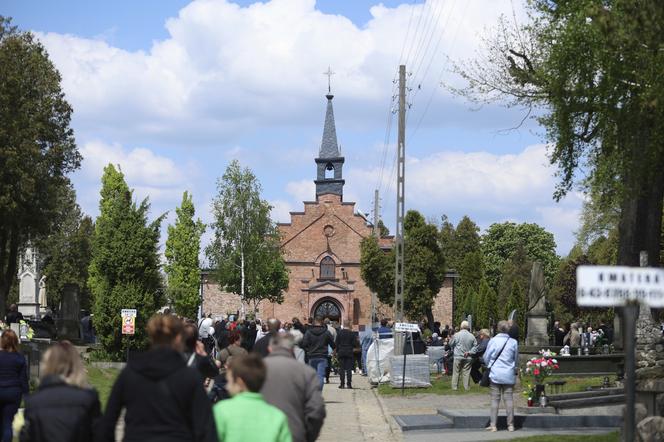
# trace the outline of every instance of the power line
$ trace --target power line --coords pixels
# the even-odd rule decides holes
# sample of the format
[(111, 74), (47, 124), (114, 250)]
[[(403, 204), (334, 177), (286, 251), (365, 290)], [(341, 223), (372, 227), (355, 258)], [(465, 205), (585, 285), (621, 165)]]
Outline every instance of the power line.
[[(439, 0), (428, 16), (424, 28), (421, 40), (418, 46), (415, 57), (411, 64), (414, 69), (412, 70), (413, 74), (413, 80), (417, 78), (421, 65), (426, 57), (427, 55), (430, 44), (440, 19), (441, 14), (444, 9), (444, 4), (442, 0)], [(429, 0), (433, 2), (435, 0)]]
[[(433, 87), (430, 95), (424, 110), (420, 116), (414, 130), (412, 132), (410, 138), (412, 140), (416, 134), (430, 106), (437, 88), (439, 87), (448, 64), (444, 63), (435, 86)], [(458, 35), (459, 30), (464, 17), (467, 11), (468, 3), (466, 3), (465, 7), (462, 12), (461, 16), (457, 23), (457, 26), (455, 30), (450, 48), (450, 52), (454, 46), (456, 42)]]
[(426, 54), (428, 54), (430, 46), (436, 31), (439, 27), (440, 19), (445, 8), (441, 8), (438, 14), (434, 25), (429, 36), (429, 37), (424, 54), (415, 70), (413, 81), (414, 80), (417, 87), (412, 98), (413, 103), (415, 98), (421, 89), (421, 86), (424, 82), (428, 74), (430, 68), (438, 53), (438, 48), (448, 28), (449, 21), (452, 15), (456, 3), (452, 3), (450, 9), (449, 7), (447, 16), (444, 26), (441, 32), (439, 32), (439, 36), (426, 68), (421, 78), (416, 80), (418, 74), (426, 58)]
[[(419, 15), (417, 24), (414, 32), (413, 35), (414, 36), (418, 35), (420, 26), (421, 24), (422, 18), (424, 15), (424, 10), (428, 5), (429, 4), (425, 1), (425, 2), (422, 6), (422, 10)], [(412, 52), (413, 48), (415, 44), (415, 38), (413, 37), (410, 44), (408, 53), (406, 57), (406, 60), (401, 64), (409, 65), (410, 56)]]

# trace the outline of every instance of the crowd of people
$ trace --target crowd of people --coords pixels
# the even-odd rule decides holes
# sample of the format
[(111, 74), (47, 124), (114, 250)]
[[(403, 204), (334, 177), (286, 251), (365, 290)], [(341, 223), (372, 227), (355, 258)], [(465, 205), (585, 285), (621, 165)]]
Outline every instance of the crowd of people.
[[(85, 368), (75, 347), (67, 341), (56, 343), (43, 354), (40, 383), (36, 392), (28, 395), (28, 366), (18, 349), (19, 341), (12, 329), (5, 330), (0, 339), (0, 406), (2, 413), (2, 441), (12, 441), (12, 420), (21, 402), (25, 401), (24, 425), (19, 436), (22, 441), (57, 441), (114, 440), (123, 409), (123, 431), (125, 441), (207, 441), (220, 440), (313, 441), (319, 436), (326, 414), (321, 393), (333, 370), (338, 373), (341, 389), (353, 389), (353, 374), (367, 375), (367, 351), (375, 339), (393, 338), (393, 323), (384, 318), (378, 328), (353, 331), (347, 320), (337, 327), (324, 318), (293, 319), (285, 324), (273, 317), (267, 320), (238, 320), (233, 315), (214, 319), (209, 315), (196, 322), (177, 317), (167, 311), (151, 318), (147, 325), (150, 347), (148, 351), (132, 353), (126, 366), (115, 381), (103, 414), (97, 393), (88, 384)], [(414, 333), (404, 348), (415, 353), (424, 353), (427, 347), (441, 347), (440, 358), (436, 361), (439, 376), (451, 374), (451, 388), (470, 390), (470, 380), (478, 384), (489, 367), (491, 415), (490, 431), (495, 431), (499, 402), (506, 402), (508, 430), (514, 430), (513, 392), (518, 366), (518, 327), (512, 322), (500, 321), (493, 330), (483, 329), (473, 334), (467, 321), (462, 321), (458, 328), (436, 322), (431, 325), (419, 324), (424, 333)], [(612, 329), (603, 323), (596, 329), (576, 323), (563, 327), (556, 321), (551, 330), (552, 344), (577, 346), (612, 340)]]
[(21, 402), (25, 401), (24, 424), (18, 437), (22, 441), (115, 441), (119, 421), (124, 441), (314, 441), (320, 433), (326, 414), (321, 391), (329, 380), (332, 359), (340, 379), (339, 388), (352, 388), (352, 377), (362, 366), (360, 337), (345, 321), (338, 329), (322, 318), (311, 318), (305, 322), (295, 319), (285, 324), (274, 318), (263, 321), (237, 320), (233, 317), (214, 319), (208, 316), (195, 323), (166, 312), (151, 317), (146, 328), (151, 347), (145, 352), (132, 352), (125, 367), (115, 381), (103, 414), (98, 394), (88, 383), (86, 371), (80, 355), (71, 343), (63, 340), (51, 346), (42, 356), (39, 388), (29, 395), (27, 361), (19, 351), (19, 339), (11, 329), (4, 330), (0, 339), (0, 407), (2, 411), (2, 441), (12, 441), (12, 422)]

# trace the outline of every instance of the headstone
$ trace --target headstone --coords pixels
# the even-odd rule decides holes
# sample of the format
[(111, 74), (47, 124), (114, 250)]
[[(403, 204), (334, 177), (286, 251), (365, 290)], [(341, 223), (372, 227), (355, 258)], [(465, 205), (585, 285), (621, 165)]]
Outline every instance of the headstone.
[(526, 345), (539, 346), (547, 346), (549, 341), (548, 332), (548, 316), (546, 310), (545, 285), (543, 269), (541, 263), (536, 261), (533, 265), (531, 272), (531, 278), (528, 296), (527, 327)]
[(19, 263), (19, 271), (18, 275), (19, 281), (19, 297), (18, 308), (25, 318), (38, 318), (40, 313), (39, 309), (38, 296), (39, 267), (38, 252), (32, 246), (28, 245), (25, 250), (21, 255)]
[(60, 313), (60, 317), (64, 319), (72, 319), (78, 321), (80, 312), (79, 286), (75, 284), (65, 284), (62, 296)]
[(56, 322), (59, 339), (78, 340), (81, 338), (81, 334), (79, 321), (80, 305), (79, 287), (75, 284), (65, 284), (62, 295), (60, 314)]

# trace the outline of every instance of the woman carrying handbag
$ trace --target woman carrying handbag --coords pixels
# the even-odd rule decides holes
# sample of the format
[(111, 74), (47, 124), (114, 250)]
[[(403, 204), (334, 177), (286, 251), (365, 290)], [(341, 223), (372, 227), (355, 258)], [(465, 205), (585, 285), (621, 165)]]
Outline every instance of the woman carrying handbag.
[(513, 393), (518, 367), (518, 342), (508, 335), (509, 327), (508, 321), (500, 321), (497, 326), (498, 334), (489, 341), (484, 357), (484, 361), (487, 367), (480, 385), (486, 386), (488, 380), (491, 397), (491, 404), (490, 425), (485, 429), (492, 432), (497, 431), (497, 424), (498, 410), (501, 398), (505, 401), (508, 431), (514, 431), (514, 414)]

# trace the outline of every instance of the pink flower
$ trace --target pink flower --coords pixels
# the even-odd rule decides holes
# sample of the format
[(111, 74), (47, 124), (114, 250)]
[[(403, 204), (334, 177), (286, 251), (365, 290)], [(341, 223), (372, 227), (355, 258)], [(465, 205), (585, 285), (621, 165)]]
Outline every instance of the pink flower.
[(533, 373), (534, 373), (535, 376), (538, 376), (540, 374), (540, 370), (539, 369), (535, 369)]

